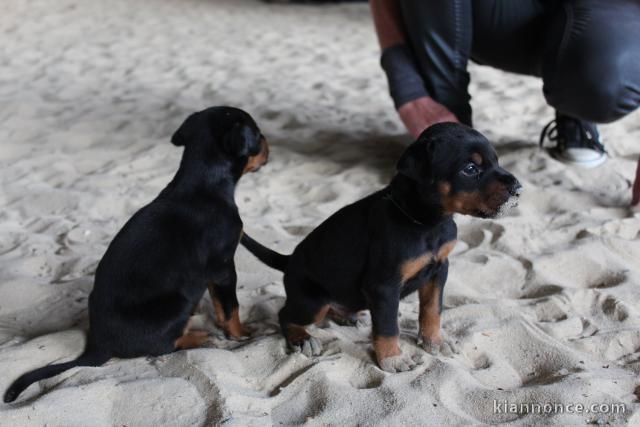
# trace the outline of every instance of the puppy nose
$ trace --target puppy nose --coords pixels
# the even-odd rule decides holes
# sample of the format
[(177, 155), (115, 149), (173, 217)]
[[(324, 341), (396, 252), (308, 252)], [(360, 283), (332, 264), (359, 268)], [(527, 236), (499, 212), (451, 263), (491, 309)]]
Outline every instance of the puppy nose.
[(510, 173), (502, 168), (498, 168), (497, 173), (498, 174), (497, 179), (504, 184), (508, 191), (510, 195), (515, 196), (519, 196), (522, 191), (522, 186), (516, 178)]
[(516, 179), (514, 183), (514, 184), (510, 186), (508, 192), (509, 190), (510, 195), (515, 196), (520, 196), (522, 192), (523, 187), (522, 186)]

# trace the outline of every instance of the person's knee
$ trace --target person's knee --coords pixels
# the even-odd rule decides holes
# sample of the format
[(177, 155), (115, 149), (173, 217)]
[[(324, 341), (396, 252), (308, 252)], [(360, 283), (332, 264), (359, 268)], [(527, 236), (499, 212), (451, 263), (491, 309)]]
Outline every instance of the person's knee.
[(640, 82), (633, 82), (629, 77), (638, 80), (623, 62), (614, 58), (592, 58), (588, 60), (573, 63), (570, 70), (564, 70), (557, 75), (551, 77), (551, 81), (545, 80), (544, 92), (548, 103), (559, 111), (587, 121), (599, 123), (606, 123), (614, 121), (628, 114), (637, 108), (640, 101)]
[(618, 70), (613, 70), (596, 76), (592, 75), (580, 81), (576, 81), (574, 91), (576, 92), (575, 99), (572, 106), (576, 113), (575, 116), (582, 118), (584, 120), (597, 123), (607, 123), (612, 122), (621, 118), (633, 111), (638, 106), (637, 101), (632, 100), (631, 88), (625, 85), (622, 73)]

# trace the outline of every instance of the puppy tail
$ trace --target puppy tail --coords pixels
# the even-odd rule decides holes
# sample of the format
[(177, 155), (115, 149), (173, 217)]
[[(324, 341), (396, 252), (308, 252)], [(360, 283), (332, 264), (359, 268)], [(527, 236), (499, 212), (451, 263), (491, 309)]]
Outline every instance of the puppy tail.
[(86, 351), (76, 359), (65, 363), (49, 365), (31, 371), (24, 374), (12, 383), (5, 393), (3, 399), (5, 403), (13, 402), (19, 395), (24, 390), (33, 383), (44, 379), (52, 377), (74, 367), (81, 366), (98, 366), (103, 364), (111, 357), (107, 355), (93, 352)]
[(281, 254), (264, 246), (245, 233), (243, 233), (241, 240), (241, 244), (262, 262), (272, 268), (284, 272), (288, 264), (290, 256)]

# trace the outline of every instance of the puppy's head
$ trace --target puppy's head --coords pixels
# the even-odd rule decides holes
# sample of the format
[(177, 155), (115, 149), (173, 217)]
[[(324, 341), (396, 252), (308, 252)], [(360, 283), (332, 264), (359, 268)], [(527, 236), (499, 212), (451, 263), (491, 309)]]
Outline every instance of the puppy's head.
[(250, 115), (242, 110), (230, 107), (212, 107), (190, 115), (173, 135), (170, 141), (177, 146), (184, 146), (186, 150), (192, 151), (209, 163), (216, 163), (224, 161), (230, 161), (234, 167), (243, 173), (256, 171), (267, 162), (269, 151), (267, 142), (257, 125)]
[(427, 197), (436, 198), (446, 213), (458, 213), (486, 218), (495, 217), (516, 205), (522, 187), (514, 176), (499, 166), (496, 153), (487, 139), (478, 132), (466, 126), (454, 123), (440, 123), (430, 127), (421, 134), (417, 141), (408, 147), (398, 163), (398, 172), (416, 182), (420, 192)]

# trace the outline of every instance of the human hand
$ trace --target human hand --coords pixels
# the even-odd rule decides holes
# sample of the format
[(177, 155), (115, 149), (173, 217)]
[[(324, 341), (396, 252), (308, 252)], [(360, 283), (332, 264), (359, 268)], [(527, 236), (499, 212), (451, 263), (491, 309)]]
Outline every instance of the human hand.
[(638, 205), (639, 209), (640, 207), (640, 157), (638, 160), (638, 166), (637, 166), (635, 179), (632, 192), (632, 200), (631, 205), (634, 206)]
[(428, 127), (436, 123), (443, 122), (459, 122), (455, 115), (448, 110), (445, 106), (437, 102), (430, 97), (425, 96), (406, 103), (398, 108), (398, 113), (405, 126), (411, 135), (416, 138)]

